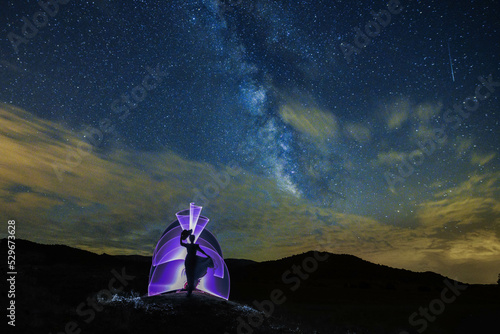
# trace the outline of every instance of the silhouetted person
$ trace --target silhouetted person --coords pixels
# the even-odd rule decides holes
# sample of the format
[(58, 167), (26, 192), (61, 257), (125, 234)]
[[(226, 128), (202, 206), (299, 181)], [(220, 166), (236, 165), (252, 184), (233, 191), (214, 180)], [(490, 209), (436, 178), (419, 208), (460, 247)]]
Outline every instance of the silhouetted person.
[[(186, 247), (187, 251), (187, 255), (185, 259), (185, 270), (187, 278), (187, 296), (189, 297), (196, 286), (198, 282), (207, 272), (207, 268), (214, 268), (213, 260), (203, 251), (199, 245), (194, 243), (195, 236), (192, 234), (192, 230), (184, 230), (181, 234), (180, 242), (181, 246)], [(186, 239), (189, 235), (190, 243), (183, 243), (182, 241)], [(208, 257), (197, 256), (198, 251)]]

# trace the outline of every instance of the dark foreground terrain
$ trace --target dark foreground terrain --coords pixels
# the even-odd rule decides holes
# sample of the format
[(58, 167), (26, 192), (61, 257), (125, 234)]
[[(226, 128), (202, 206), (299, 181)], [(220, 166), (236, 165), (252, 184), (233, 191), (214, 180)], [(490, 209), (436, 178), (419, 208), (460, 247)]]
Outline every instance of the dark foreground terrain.
[[(99, 255), (61, 245), (43, 245), (16, 239), (16, 263), (15, 296), (16, 310), (15, 327), (9, 326), (9, 332), (24, 333), (141, 333), (343, 333), (497, 333), (500, 314), (500, 287), (493, 285), (465, 285), (431, 272), (419, 273), (373, 264), (353, 256), (311, 252), (279, 260), (259, 263), (251, 261), (228, 259), (227, 263), (231, 277), (231, 293), (229, 302), (201, 293), (196, 293), (188, 299), (183, 292), (151, 297), (146, 296), (151, 259), (147, 257)], [(6, 311), (9, 287), (3, 278), (1, 285), (2, 307)], [(6, 255), (7, 247), (5, 239), (1, 243), (2, 252)], [(3, 262), (0, 267), (3, 274), (9, 271)]]

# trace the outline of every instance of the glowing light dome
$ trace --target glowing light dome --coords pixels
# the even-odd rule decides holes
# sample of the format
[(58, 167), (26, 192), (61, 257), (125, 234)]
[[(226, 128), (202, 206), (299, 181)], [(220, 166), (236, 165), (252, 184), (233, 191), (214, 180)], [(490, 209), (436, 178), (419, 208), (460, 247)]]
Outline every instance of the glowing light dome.
[(228, 269), (224, 261), (221, 248), (215, 236), (205, 228), (209, 220), (208, 218), (200, 215), (202, 208), (191, 203), (189, 209), (181, 211), (176, 214), (177, 219), (168, 226), (160, 238), (156, 246), (152, 259), (152, 264), (149, 276), (148, 293), (149, 296), (180, 290), (184, 288), (187, 280), (184, 269), (184, 263), (187, 253), (186, 248), (180, 245), (180, 237), (183, 230), (192, 230), (195, 237), (194, 242), (199, 244), (202, 249), (211, 257), (214, 263), (214, 268), (208, 268), (207, 273), (200, 281), (196, 288), (197, 289), (227, 300), (229, 296), (230, 288), (230, 281)]

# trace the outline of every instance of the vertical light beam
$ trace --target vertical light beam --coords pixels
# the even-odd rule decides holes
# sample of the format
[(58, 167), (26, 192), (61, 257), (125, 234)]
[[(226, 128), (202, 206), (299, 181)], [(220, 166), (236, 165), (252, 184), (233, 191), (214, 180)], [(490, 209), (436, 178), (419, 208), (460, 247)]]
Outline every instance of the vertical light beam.
[(199, 219), (202, 207), (194, 205), (194, 203), (190, 203), (190, 207), (189, 212), (190, 212), (189, 217), (189, 230), (190, 228), (193, 232), (193, 234), (194, 234), (198, 220)]

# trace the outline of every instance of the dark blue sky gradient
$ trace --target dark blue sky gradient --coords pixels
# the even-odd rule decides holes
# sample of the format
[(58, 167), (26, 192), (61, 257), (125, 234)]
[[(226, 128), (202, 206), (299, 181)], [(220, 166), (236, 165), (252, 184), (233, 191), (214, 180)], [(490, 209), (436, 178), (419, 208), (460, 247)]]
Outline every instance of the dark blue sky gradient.
[[(494, 232), (498, 248), (498, 211), (492, 201), (499, 192), (499, 86), (487, 97), (456, 129), (444, 117), (446, 110), (474, 95), (480, 76), (500, 82), (499, 53), (500, 7), (496, 1), (400, 1), (401, 13), (391, 15), (391, 21), (348, 61), (342, 51), (341, 43), (355, 44), (355, 28), (362, 28), (373, 19), (371, 11), (387, 10), (389, 1), (334, 1), (330, 0), (288, 1), (255, 0), (141, 1), (73, 1), (58, 5), (58, 11), (28, 42), (18, 45), (18, 53), (9, 40), (9, 32), (22, 36), (23, 16), (31, 19), (41, 9), (36, 1), (2, 1), (0, 23), (0, 102), (26, 110), (30, 115), (63, 126), (76, 138), (84, 140), (84, 130), (89, 127), (97, 128), (104, 119), (114, 128), (93, 149), (101, 158), (110, 161), (119, 152), (159, 155), (170, 152), (192, 163), (205, 163), (220, 169), (234, 161), (250, 176), (276, 185), (275, 203), (281, 203), (288, 196), (303, 204), (338, 213), (368, 217), (387, 227), (415, 229), (426, 225), (432, 215), (422, 213), (424, 209), (435, 205), (445, 189), (461, 189), (474, 178), (481, 178), (478, 198), (486, 200), (488, 209), (484, 212), (474, 207), (459, 220), (463, 224), (473, 224), (477, 230)], [(432, 129), (442, 128), (448, 140), (442, 145), (437, 145), (430, 155), (420, 153), (424, 160), (392, 188), (386, 176), (401, 177), (400, 167), (422, 144), (432, 140)], [(151, 90), (139, 87), (154, 68), (161, 74)], [(19, 181), (5, 179), (6, 190), (18, 185)], [(145, 93), (138, 103), (133, 101), (133, 93)], [(240, 201), (260, 203), (257, 195)], [(124, 118), (127, 95), (130, 99), (129, 114)], [(140, 170), (162, 169), (154, 164)], [(451, 79), (450, 55), (455, 79)], [(335, 223), (324, 221), (326, 227)]]

